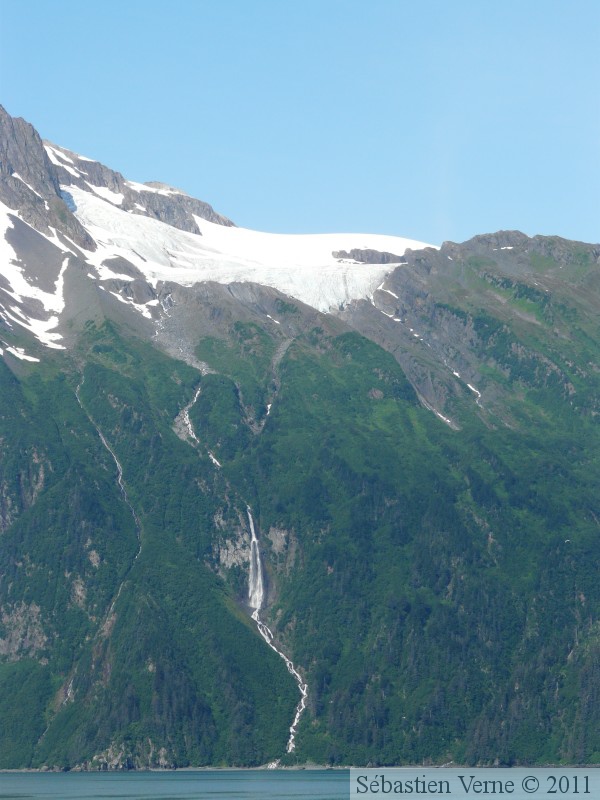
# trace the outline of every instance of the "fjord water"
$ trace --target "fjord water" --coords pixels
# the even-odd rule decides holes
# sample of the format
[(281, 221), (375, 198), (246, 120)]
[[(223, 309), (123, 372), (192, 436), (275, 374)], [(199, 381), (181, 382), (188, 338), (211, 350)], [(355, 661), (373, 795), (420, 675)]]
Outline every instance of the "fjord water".
[(279, 800), (309, 798), (313, 800), (336, 800), (349, 797), (349, 770), (204, 770), (199, 771), (155, 772), (74, 773), (0, 773), (0, 799), (7, 800), (96, 800), (107, 798), (119, 798), (123, 800), (258, 800)]

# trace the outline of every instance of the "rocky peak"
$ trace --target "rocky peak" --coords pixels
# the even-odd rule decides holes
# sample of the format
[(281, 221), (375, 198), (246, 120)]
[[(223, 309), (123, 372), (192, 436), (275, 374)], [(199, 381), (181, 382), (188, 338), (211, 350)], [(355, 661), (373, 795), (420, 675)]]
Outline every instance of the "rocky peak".
[(192, 197), (180, 190), (158, 181), (142, 183), (126, 180), (121, 173), (111, 169), (99, 162), (85, 158), (50, 142), (45, 142), (44, 145), (58, 176), (61, 187), (68, 192), (69, 186), (76, 186), (86, 191), (94, 193), (129, 213), (147, 216), (157, 219), (178, 229), (201, 235), (201, 231), (195, 219), (197, 217), (219, 225), (234, 226), (230, 220), (216, 212), (209, 204)]
[(95, 243), (69, 209), (61, 197), (59, 176), (48, 156), (39, 135), (32, 125), (21, 118), (13, 118), (0, 105), (0, 200), (10, 208), (18, 211), (22, 219), (37, 230), (47, 235), (51, 233), (50, 228), (54, 228), (85, 249), (95, 250)]
[(59, 194), (59, 183), (44, 149), (39, 135), (32, 125), (21, 118), (12, 118), (1, 105), (0, 108), (0, 174), (3, 184), (16, 173), (21, 178), (21, 184), (26, 181), (30, 190), (39, 193), (43, 198), (48, 199)]
[(160, 181), (148, 181), (143, 183), (146, 186), (153, 189), (162, 190), (170, 193), (179, 194), (189, 197), (191, 196), (182, 190)]
[(440, 261), (450, 258), (456, 260), (482, 256), (499, 261), (510, 272), (519, 272), (528, 267), (531, 253), (564, 265), (583, 260), (598, 263), (600, 256), (600, 244), (592, 244), (571, 241), (557, 236), (547, 236), (537, 235), (531, 238), (519, 231), (502, 231), (476, 236), (464, 243), (444, 242), (439, 252)]
[(360, 263), (371, 264), (383, 264), (398, 263), (404, 261), (404, 256), (398, 255), (388, 252), (371, 249), (362, 249), (354, 248), (349, 251), (341, 250), (332, 252), (333, 257), (342, 260), (352, 260)]

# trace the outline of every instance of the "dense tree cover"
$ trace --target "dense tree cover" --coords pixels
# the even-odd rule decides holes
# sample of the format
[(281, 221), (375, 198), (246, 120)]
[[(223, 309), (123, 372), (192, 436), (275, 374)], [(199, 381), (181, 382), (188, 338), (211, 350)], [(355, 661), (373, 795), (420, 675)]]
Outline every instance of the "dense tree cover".
[[(498, 273), (490, 257), (465, 265), (474, 288), (466, 301), (449, 290), (439, 309), (470, 331), (484, 382), (497, 390), (492, 410), (462, 403), (455, 411), (461, 429), (453, 430), (422, 406), (394, 357), (357, 333), (334, 334), (325, 321), (288, 341), (274, 325), (236, 322), (226, 334), (199, 341), (197, 353), (215, 372), (203, 375), (107, 323), (89, 326), (74, 354), (57, 354), (14, 375), (0, 360), (0, 721), (0, 767), (80, 764), (102, 754), (122, 765), (259, 764), (272, 759), (344, 764), (597, 762), (600, 758), (600, 727), (596, 718), (600, 688), (599, 584), (600, 472), (597, 412), (599, 333), (583, 292), (542, 292), (526, 281)], [(298, 694), (284, 663), (258, 635), (246, 609), (247, 578), (243, 552), (248, 502), (257, 522), (269, 591), (264, 616), (309, 683), (309, 702), (292, 756), (282, 755)], [(189, 414), (200, 444), (178, 438), (173, 421), (201, 388)], [(568, 263), (582, 282), (590, 281), (583, 258)], [(281, 316), (300, 314), (295, 304), (281, 302)], [(108, 444), (122, 467), (123, 492)], [(503, 298), (496, 312), (484, 293)], [(536, 255), (535, 269), (551, 269)], [(236, 557), (222, 561), (219, 547)], [(510, 318), (508, 304), (522, 315)]]
[[(593, 610), (598, 608), (598, 467), (594, 451), (598, 434), (593, 423), (555, 418), (529, 431), (492, 428), (475, 418), (459, 432), (451, 431), (418, 404), (395, 361), (366, 340), (350, 334), (320, 345), (326, 353), (316, 356), (309, 342), (296, 341), (281, 368), (281, 389), (261, 437), (226, 464), (228, 473), (253, 493), (263, 532), (275, 527), (288, 530), (300, 548), (292, 569), (275, 574), (279, 594), (271, 613), (299, 664), (305, 665), (311, 690), (309, 715), (305, 718), (298, 757), (333, 763), (499, 762), (503, 764), (597, 759), (597, 725), (589, 716), (581, 734), (580, 721), (598, 691), (586, 682), (599, 650)], [(197, 411), (197, 421), (214, 448), (221, 442), (218, 421)]]
[[(3, 534), (1, 557), (3, 626), (0, 636), (15, 645), (0, 668), (2, 687), (0, 765), (13, 767), (44, 763), (72, 766), (108, 749), (126, 751), (129, 764), (256, 764), (278, 756), (296, 703), (296, 687), (277, 655), (265, 647), (244, 610), (208, 565), (215, 514), (228, 495), (224, 485), (216, 485), (210, 461), (174, 435), (171, 423), (199, 377), (194, 371), (159, 355), (148, 346), (124, 342), (110, 326), (91, 333), (87, 345), (90, 354), (80, 392), (83, 408), (77, 404), (75, 389), (82, 376), (50, 370), (34, 375), (6, 418), (6, 430), (22, 449), (30, 436), (36, 443), (47, 477), (35, 500)], [(119, 489), (116, 465), (93, 426), (100, 428), (122, 465), (127, 501)], [(27, 641), (39, 617), (38, 647), (28, 648)], [(22, 713), (24, 692), (33, 694), (26, 716)], [(24, 608), (25, 622), (5, 618)], [(138, 531), (128, 502), (139, 518)], [(36, 417), (37, 405), (45, 410)]]

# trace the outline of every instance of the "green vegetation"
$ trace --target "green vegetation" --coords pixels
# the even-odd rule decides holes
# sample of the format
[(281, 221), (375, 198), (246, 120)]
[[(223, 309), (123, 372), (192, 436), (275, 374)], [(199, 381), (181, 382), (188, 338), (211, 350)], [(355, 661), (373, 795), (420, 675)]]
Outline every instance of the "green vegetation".
[(574, 648), (591, 668), (595, 645), (584, 657), (580, 647), (590, 634), (593, 617), (587, 611), (598, 604), (597, 568), (598, 466), (592, 458), (597, 431), (584, 425), (576, 437), (570, 429), (544, 425), (530, 434), (493, 430), (475, 420), (460, 435), (449, 430), (418, 405), (397, 364), (367, 341), (350, 334), (333, 341), (325, 356), (316, 356), (304, 342), (294, 344), (281, 368), (282, 389), (261, 437), (225, 467), (232, 479), (251, 485), (263, 532), (274, 526), (292, 532), (302, 553), (288, 574), (279, 574), (280, 594), (272, 613), (298, 663), (308, 666), (311, 710), (302, 730), (298, 758), (337, 763), (495, 762), (506, 764), (573, 759), (573, 698), (560, 690), (572, 667), (564, 655)]
[[(551, 293), (497, 269), (494, 259), (478, 255), (457, 267), (456, 287), (440, 294), (434, 312), (469, 332), (470, 352), (493, 402), (490, 409), (456, 404), (461, 429), (455, 432), (424, 408), (394, 357), (357, 333), (334, 335), (326, 320), (292, 340), (256, 322), (234, 323), (225, 335), (202, 338), (195, 353), (215, 371), (204, 375), (109, 324), (88, 326), (74, 354), (57, 354), (17, 377), (0, 360), (0, 527), (0, 767), (99, 765), (103, 758), (122, 765), (254, 765), (273, 760), (338, 764), (493, 763), (590, 763), (600, 761), (599, 696), (600, 439), (598, 425), (600, 330), (588, 307), (596, 268), (583, 252), (563, 258), (566, 278), (559, 284), (557, 262), (532, 254), (530, 267), (554, 282)], [(246, 610), (245, 503), (252, 505), (263, 551), (269, 602), (264, 617), (309, 683), (309, 702), (292, 756), (282, 755), (299, 692), (283, 662), (259, 637)], [(199, 387), (201, 393), (189, 412), (200, 446), (177, 437), (172, 424)], [(299, 317), (299, 307), (280, 299), (278, 314)], [(98, 429), (121, 463), (126, 496), (119, 486), (117, 466)], [(215, 469), (208, 450), (223, 464)]]
[[(124, 341), (112, 325), (89, 332), (84, 346), (88, 356), (80, 393), (85, 412), (78, 406), (74, 389), (80, 380), (66, 363), (67, 374), (34, 375), (21, 396), (13, 397), (12, 409), (19, 408), (22, 422), (6, 409), (2, 434), (14, 435), (14, 463), (33, 464), (22, 451), (31, 435), (45, 482), (36, 474), (28, 478), (40, 493), (3, 534), (2, 573), (7, 577), (1, 603), (4, 610), (27, 608), (26, 623), (7, 621), (11, 629), (0, 632), (16, 648), (9, 658), (36, 657), (2, 666), (3, 695), (0, 763), (1, 767), (49, 763), (68, 768), (108, 749), (127, 751), (130, 763), (254, 765), (279, 756), (296, 700), (296, 687), (278, 656), (266, 647), (234, 596), (210, 569), (215, 514), (228, 499), (225, 485), (215, 486), (211, 462), (175, 436), (171, 428), (173, 419), (190, 396), (198, 374), (139, 343)], [(118, 486), (116, 466), (93, 426), (97, 424), (122, 464), (128, 498), (140, 519), (140, 531)], [(39, 608), (39, 645), (32, 654), (19, 634), (26, 624), (35, 628), (32, 608)], [(23, 692), (31, 690), (34, 696), (23, 715)], [(8, 373), (6, 384), (15, 395), (19, 387)], [(28, 506), (27, 492), (13, 491)], [(8, 691), (17, 681), (24, 688)], [(27, 487), (27, 477), (14, 477)]]

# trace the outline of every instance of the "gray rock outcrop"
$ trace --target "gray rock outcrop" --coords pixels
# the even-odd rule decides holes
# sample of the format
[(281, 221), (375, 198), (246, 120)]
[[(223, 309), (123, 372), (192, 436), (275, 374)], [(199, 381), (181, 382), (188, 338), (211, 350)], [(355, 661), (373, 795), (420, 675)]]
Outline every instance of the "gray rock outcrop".
[[(202, 234), (195, 217), (220, 225), (233, 226), (233, 222), (215, 211), (210, 205), (166, 184), (153, 181), (142, 184), (126, 180), (122, 174), (107, 167), (99, 162), (83, 158), (72, 152), (49, 142), (45, 142), (46, 147), (50, 149), (55, 160), (62, 163), (55, 166), (59, 181), (62, 187), (76, 186), (88, 192), (94, 192), (95, 188), (102, 190), (106, 189), (115, 195), (114, 203), (124, 211), (157, 219), (178, 229), (197, 234)], [(100, 192), (101, 197), (112, 202), (110, 198)]]
[(0, 105), (0, 200), (11, 209), (18, 210), (23, 220), (45, 235), (51, 234), (50, 228), (54, 228), (84, 249), (94, 250), (96, 246), (93, 240), (66, 205), (61, 196), (60, 183), (56, 169), (48, 157), (39, 134), (31, 125), (21, 118), (13, 118)]
[(400, 256), (389, 252), (381, 251), (370, 249), (361, 249), (355, 248), (349, 251), (341, 250), (332, 252), (333, 257), (337, 259), (351, 260), (367, 264), (379, 264), (398, 263), (404, 261), (404, 256)]

